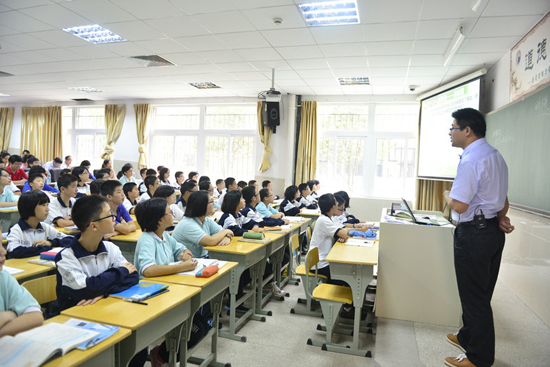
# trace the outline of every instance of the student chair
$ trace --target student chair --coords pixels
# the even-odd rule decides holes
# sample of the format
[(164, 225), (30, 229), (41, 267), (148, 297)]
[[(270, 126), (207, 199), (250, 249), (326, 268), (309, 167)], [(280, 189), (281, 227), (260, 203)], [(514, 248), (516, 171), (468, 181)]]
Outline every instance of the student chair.
[(298, 249), (299, 247), (299, 236), (300, 235), (296, 234), (291, 237), (289, 244), (290, 258), (288, 263), (283, 268), (283, 270), (286, 270), (286, 275), (281, 283), (281, 286), (289, 283), (295, 285), (299, 285), (300, 279), (295, 277), (296, 273), (294, 267), (295, 269), (295, 260), (299, 265), (300, 259), (300, 253)]
[[(298, 298), (297, 302), (299, 303), (306, 304), (306, 310), (292, 308), (289, 313), (321, 317), (323, 316), (322, 312), (317, 311), (313, 311), (313, 305), (319, 302), (313, 299), (312, 292), (320, 282), (326, 282), (328, 278), (326, 276), (318, 274), (316, 265), (318, 262), (318, 248), (312, 248), (307, 255), (305, 264), (299, 265), (296, 269), (296, 274), (301, 277), (304, 288), (306, 299)], [(315, 267), (314, 271), (311, 270)]]
[(42, 277), (30, 280), (23, 283), (22, 282), (22, 286), (28, 290), (31, 295), (35, 298), (40, 305), (47, 304), (56, 300), (57, 299), (56, 290), (56, 275), (49, 275), (51, 276)]
[[(307, 344), (310, 345), (320, 346), (323, 350), (327, 350), (327, 345), (337, 346), (332, 343), (332, 336), (337, 328), (340, 317), (340, 312), (344, 304), (353, 304), (353, 296), (351, 288), (327, 283), (321, 283), (316, 286), (311, 294), (312, 298), (319, 300), (323, 314), (322, 315), (324, 319), (326, 327), (326, 341), (324, 342), (317, 340), (308, 339)], [(318, 248), (312, 248), (308, 253), (306, 259), (306, 266), (315, 267), (315, 276), (317, 276), (317, 266), (319, 259)], [(311, 272), (306, 272), (306, 282), (303, 284), (309, 284)]]

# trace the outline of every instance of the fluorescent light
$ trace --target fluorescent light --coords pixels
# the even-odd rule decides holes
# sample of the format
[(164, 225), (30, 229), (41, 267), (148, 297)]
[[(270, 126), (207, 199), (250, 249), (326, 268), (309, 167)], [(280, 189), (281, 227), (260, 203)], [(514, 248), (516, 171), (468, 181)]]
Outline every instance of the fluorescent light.
[(188, 84), (198, 89), (211, 89), (220, 88), (220, 87), (211, 82), (193, 82)]
[(123, 42), (128, 41), (120, 36), (96, 24), (93, 25), (89, 25), (69, 28), (64, 28), (63, 30), (76, 36), (82, 39), (95, 44), (100, 44), (118, 42)]
[(309, 26), (329, 26), (338, 25), (359, 24), (360, 22), (357, 3), (356, 0), (343, 0), (339, 1), (330, 1), (301, 4), (299, 6), (308, 25)]
[(87, 86), (85, 87), (70, 87), (69, 89), (82, 92), (89, 93), (103, 93), (103, 91), (92, 87)]
[(11, 95), (2, 93), (0, 93), (0, 97), (11, 97)]
[(355, 85), (370, 85), (370, 82), (368, 77), (346, 77), (344, 78), (338, 78), (340, 85), (346, 85), (344, 86)]
[(459, 27), (456, 31), (450, 44), (447, 50), (444, 55), (444, 66), (447, 66), (450, 62), (458, 50), (465, 38), (463, 34), (462, 33), (462, 27)]

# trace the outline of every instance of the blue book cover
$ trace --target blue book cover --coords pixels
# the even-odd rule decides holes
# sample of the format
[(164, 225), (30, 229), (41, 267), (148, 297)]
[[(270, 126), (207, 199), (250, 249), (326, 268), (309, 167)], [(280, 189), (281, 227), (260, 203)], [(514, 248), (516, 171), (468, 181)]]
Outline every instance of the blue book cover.
[(112, 297), (122, 298), (126, 298), (141, 301), (151, 297), (163, 291), (169, 287), (168, 285), (162, 284), (145, 282), (141, 281), (141, 282), (124, 291), (115, 294), (111, 294)]
[(95, 323), (77, 319), (72, 318), (63, 324), (84, 329), (92, 331), (99, 333), (96, 337), (77, 346), (78, 350), (85, 350), (90, 348), (98, 344), (104, 340), (108, 338), (118, 331), (120, 327), (102, 324)]

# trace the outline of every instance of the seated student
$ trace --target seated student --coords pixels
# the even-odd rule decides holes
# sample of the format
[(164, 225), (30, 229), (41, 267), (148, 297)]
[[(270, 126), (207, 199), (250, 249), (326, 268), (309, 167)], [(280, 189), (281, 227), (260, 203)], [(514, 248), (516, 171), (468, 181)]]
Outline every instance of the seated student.
[(99, 179), (97, 179), (90, 183), (90, 194), (93, 195), (101, 195), (101, 185), (106, 181)]
[(202, 182), (207, 181), (211, 181), (209, 177), (210, 176), (200, 176), (199, 181), (198, 179), (198, 184), (200, 184)]
[(11, 175), (12, 182), (16, 185), (23, 185), (28, 178), (28, 177), (24, 170), (21, 168), (22, 164), (22, 157), (18, 155), (11, 155), (8, 160), (9, 164), (6, 168), (7, 172)]
[(46, 194), (41, 191), (29, 191), (21, 195), (17, 205), (20, 217), (19, 221), (10, 228), (7, 238), (7, 242), (8, 258), (25, 258), (39, 255), (42, 252), (51, 250), (54, 247), (64, 247), (66, 235), (58, 231), (52, 226), (44, 223), (48, 215), (49, 210), (48, 206), (49, 200)]
[(84, 167), (88, 170), (89, 174), (89, 179), (92, 181), (96, 179), (97, 178), (93, 176), (91, 171), (90, 170), (91, 166), (91, 162), (88, 160), (84, 160), (80, 163), (80, 167)]
[(61, 168), (72, 168), (72, 160), (73, 162), (72, 156), (68, 155), (65, 158), (64, 162), (61, 164)]
[(265, 227), (263, 226), (271, 227), (283, 225), (289, 223), (287, 219), (279, 219), (267, 217), (263, 215), (256, 209), (258, 204), (260, 203), (260, 196), (257, 192), (255, 186), (248, 186), (243, 189), (242, 194), (244, 200), (246, 204), (244, 208), (240, 210), (240, 214), (257, 222), (260, 227)]
[(317, 202), (316, 200), (312, 201), (306, 198), (311, 198), (311, 191), (307, 183), (303, 183), (298, 186), (300, 187), (299, 188), (300, 196), (298, 200), (301, 206), (305, 207), (307, 209), (318, 209)]
[(171, 185), (170, 178), (170, 172), (169, 168), (165, 167), (164, 167), (160, 169), (159, 174), (159, 181), (160, 185)]
[(193, 180), (197, 182), (198, 182), (199, 178), (199, 172), (194, 171), (190, 171), (192, 172), (189, 172), (188, 177), (186, 180), (186, 181)]
[(238, 181), (237, 186), (238, 184), (238, 190), (241, 191), (245, 187), (249, 185), (246, 183), (248, 182), (240, 180), (242, 181)]
[(331, 217), (331, 220), (337, 224), (343, 225), (347, 228), (355, 228), (364, 230), (365, 225), (360, 223), (346, 223), (346, 219), (347, 220), (343, 214), (345, 211), (345, 198), (344, 200), (341, 196), (335, 195), (334, 194), (337, 204), (337, 210), (335, 215)]
[(346, 285), (348, 284), (342, 281), (331, 280), (329, 263), (325, 260), (336, 240), (343, 242), (348, 238), (349, 229), (345, 229), (343, 225), (335, 223), (331, 219), (337, 212), (338, 208), (334, 194), (324, 194), (319, 199), (319, 206), (322, 214), (319, 217), (316, 223), (312, 236), (310, 244), (310, 248), (319, 248), (319, 254), (318, 273), (327, 277), (330, 284)]
[(26, 166), (29, 168), (31, 168), (37, 166), (41, 166), (41, 163), (39, 158), (33, 156), (29, 156), (29, 158), (27, 158)]
[(287, 187), (284, 194), (285, 198), (281, 204), (280, 209), (284, 214), (286, 216), (295, 216), (299, 214), (300, 210), (303, 206), (297, 199), (301, 196), (297, 186), (293, 185)]
[(46, 162), (43, 166), (43, 168), (47, 171), (45, 172), (49, 172), (53, 169), (61, 168), (61, 164), (64, 162), (58, 156), (51, 161)]
[(248, 186), (253, 186), (255, 187), (257, 192), (259, 192), (260, 191), (259, 184), (257, 180), (251, 180), (248, 182)]
[(129, 182), (135, 182), (133, 167), (130, 163), (125, 163), (121, 169), (122, 175), (119, 180), (121, 183), (123, 185)]
[(57, 197), (50, 201), (49, 208), (49, 213), (45, 223), (59, 227), (73, 226), (74, 224), (71, 217), (71, 211), (74, 204), (77, 191), (77, 179), (71, 175), (61, 175), (57, 181), (60, 192)]
[(110, 179), (116, 179), (116, 175), (113, 168), (112, 167), (112, 161), (108, 159), (105, 159), (102, 164), (101, 170), (102, 169), (108, 169), (110, 173)]
[(138, 186), (138, 187), (140, 191), (140, 195), (147, 192), (147, 188), (145, 185), (145, 178), (149, 176), (156, 176), (157, 174), (157, 172), (153, 169), (147, 169), (144, 178), (143, 176), (143, 180)]
[[(267, 189), (273, 192), (273, 189), (271, 181), (267, 180), (263, 180), (265, 181), (262, 181), (262, 187), (263, 189)], [(274, 200), (279, 200), (280, 198), (279, 196), (274, 194)]]
[(181, 171), (177, 171), (175, 174), (175, 181), (172, 185), (175, 189), (179, 189), (183, 183), (185, 179), (184, 173)]
[(115, 215), (115, 232), (118, 234), (127, 234), (136, 231), (136, 226), (123, 204), (125, 197), (120, 181), (116, 180), (107, 180), (101, 186), (101, 195), (107, 198), (108, 203), (111, 210)]
[(274, 196), (269, 189), (263, 189), (259, 191), (260, 199), (260, 203), (256, 206), (256, 210), (266, 218), (280, 219), (284, 217), (284, 213), (278, 211), (269, 205), (274, 202)]
[(133, 182), (129, 182), (125, 184), (124, 183), (123, 190), (126, 198), (125, 199), (123, 203), (123, 204), (126, 209), (130, 214), (134, 214), (135, 207), (138, 203), (139, 196), (139, 192), (137, 184)]
[[(340, 216), (340, 220), (344, 223), (354, 224), (361, 223), (361, 221), (360, 220), (356, 218), (345, 210), (344, 211)], [(345, 200), (344, 208), (346, 209), (350, 207), (350, 199), (348, 194), (344, 191), (339, 191), (335, 193), (334, 194), (334, 195), (339, 196)]]
[[(34, 166), (29, 169), (28, 174), (29, 177), (35, 174), (41, 174), (43, 177), (45, 182), (47, 175), (46, 170), (42, 167), (38, 166)], [(53, 187), (48, 184), (44, 184), (43, 191), (47, 191), (53, 193), (59, 193), (59, 190)], [(26, 182), (23, 187), (22, 192), (25, 192), (30, 190), (31, 189), (28, 182)]]
[[(107, 169), (101, 169), (97, 171), (96, 180), (101, 180), (105, 181), (110, 179), (110, 171)], [(90, 184), (91, 186), (91, 183)]]
[(143, 168), (141, 169), (140, 170), (140, 177), (138, 178), (136, 178), (136, 184), (141, 184), (147, 175), (148, 168)]
[(192, 193), (193, 192), (198, 191), (198, 186), (195, 180), (188, 180), (181, 185), (180, 192), (181, 196), (180, 197), (177, 201), (177, 205), (181, 211), (185, 213), (188, 198)]
[(194, 257), (201, 258), (208, 257), (208, 252), (203, 248), (206, 246), (223, 246), (229, 244), (234, 233), (228, 229), (224, 229), (219, 225), (210, 217), (214, 212), (214, 203), (212, 198), (204, 191), (195, 191), (189, 196), (184, 218), (178, 223), (172, 235), (176, 241), (182, 244), (191, 251)]
[(306, 197), (308, 201), (312, 202), (317, 201), (320, 195), (318, 193), (320, 189), (320, 182), (317, 180), (310, 180), (306, 183), (311, 191), (310, 196)]
[(218, 199), (217, 204), (220, 208), (222, 207), (224, 198), (227, 193), (231, 191), (238, 191), (239, 189), (238, 185), (236, 181), (233, 177), (229, 177), (224, 180), (226, 190), (222, 193)]
[(217, 179), (216, 182), (216, 187), (214, 190), (213, 195), (215, 198), (219, 198), (225, 191), (225, 181), (222, 179)]
[(14, 336), (19, 333), (42, 325), (44, 321), (40, 306), (38, 303), (26, 289), (20, 285), (16, 279), (9, 273), (3, 270), (3, 265), (6, 259), (6, 250), (0, 245), (0, 338), (7, 335)]
[[(202, 181), (199, 185), (199, 190), (204, 191), (206, 191), (209, 195), (213, 197), (214, 189), (210, 181)], [(217, 204), (215, 200), (214, 203), (214, 208), (217, 210), (221, 209), (220, 208)], [(205, 177), (207, 176), (202, 176)]]
[(77, 179), (77, 188), (78, 192), (77, 197), (81, 197), (85, 195), (90, 195), (90, 190), (88, 182), (89, 182), (89, 174), (88, 170), (84, 167), (75, 167), (72, 171), (72, 175), (76, 177)]
[(144, 201), (148, 200), (153, 197), (154, 193), (156, 190), (160, 185), (157, 177), (155, 176), (147, 176), (144, 181), (144, 183), (143, 183), (146, 188), (146, 192), (142, 193), (140, 197), (138, 203), (142, 201)]
[(9, 159), (11, 155), (9, 152), (5, 151), (3, 151), (0, 156), (2, 161), (1, 163), (2, 167), (0, 168), (7, 168), (9, 163)]
[(231, 191), (226, 194), (222, 208), (223, 213), (224, 213), (218, 222), (224, 229), (229, 229), (233, 232), (235, 236), (241, 236), (246, 232), (250, 231), (258, 233), (263, 231), (259, 226), (257, 222), (240, 214), (240, 210), (245, 207), (245, 201), (240, 192), (238, 191)]
[(169, 206), (173, 217), (173, 219), (180, 219), (184, 217), (184, 213), (176, 203), (176, 197), (174, 187), (166, 185), (161, 185), (155, 192), (153, 198), (160, 198), (165, 199)]
[(43, 174), (34, 174), (30, 176), (27, 182), (28, 182), (31, 189), (31, 191), (40, 191), (45, 193), (48, 197), (50, 201), (51, 202), (54, 198), (52, 195), (42, 189), (44, 189), (44, 179), (42, 175)]
[(17, 205), (18, 196), (15, 195), (9, 188), (11, 181), (11, 177), (5, 168), (0, 168), (0, 207), (12, 207)]

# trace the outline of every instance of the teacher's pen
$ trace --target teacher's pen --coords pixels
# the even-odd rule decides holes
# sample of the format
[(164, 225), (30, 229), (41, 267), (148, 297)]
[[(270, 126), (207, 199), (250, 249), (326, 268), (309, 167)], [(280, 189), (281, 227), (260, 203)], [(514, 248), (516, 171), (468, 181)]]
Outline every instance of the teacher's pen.
[(147, 305), (149, 304), (138, 300), (127, 298), (123, 298), (123, 301), (134, 303), (142, 305)]

